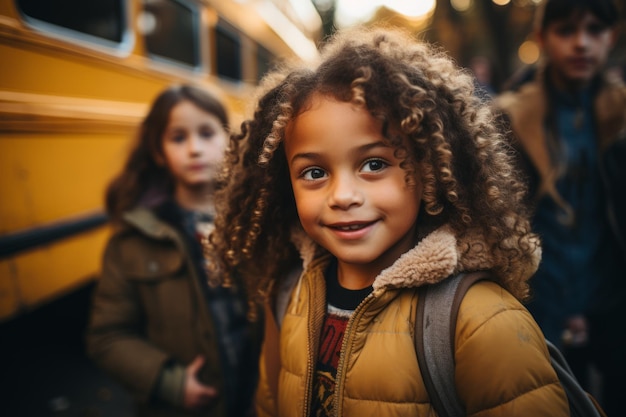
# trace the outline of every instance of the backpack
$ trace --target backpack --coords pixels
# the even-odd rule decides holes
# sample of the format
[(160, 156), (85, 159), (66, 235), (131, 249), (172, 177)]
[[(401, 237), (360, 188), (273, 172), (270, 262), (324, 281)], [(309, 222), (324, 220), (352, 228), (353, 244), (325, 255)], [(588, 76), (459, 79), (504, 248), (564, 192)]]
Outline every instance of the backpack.
[[(472, 284), (480, 280), (490, 279), (489, 272), (479, 271), (450, 277), (436, 284), (424, 286), (419, 289), (420, 300), (418, 304), (415, 328), (415, 347), (423, 380), (435, 409), (440, 417), (452, 417), (465, 416), (465, 411), (457, 396), (454, 377), (454, 336), (458, 311), (463, 297)], [(606, 417), (604, 412), (589, 393), (584, 391), (576, 379), (562, 354), (554, 344), (546, 340), (552, 365), (566, 393), (570, 408), (570, 415), (574, 417)]]

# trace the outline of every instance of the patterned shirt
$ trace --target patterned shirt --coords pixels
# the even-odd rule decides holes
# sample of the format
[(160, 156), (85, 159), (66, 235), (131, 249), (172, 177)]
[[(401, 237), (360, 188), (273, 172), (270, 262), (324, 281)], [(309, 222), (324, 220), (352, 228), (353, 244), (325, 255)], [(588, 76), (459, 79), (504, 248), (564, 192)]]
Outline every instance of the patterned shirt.
[(325, 273), (327, 292), (327, 311), (322, 330), (313, 387), (313, 401), (311, 411), (311, 417), (327, 417), (333, 415), (334, 407), (335, 380), (342, 347), (343, 338), (351, 315), (358, 306), (373, 290), (371, 286), (360, 290), (351, 290), (341, 287), (338, 281), (337, 272), (337, 261), (332, 261)]

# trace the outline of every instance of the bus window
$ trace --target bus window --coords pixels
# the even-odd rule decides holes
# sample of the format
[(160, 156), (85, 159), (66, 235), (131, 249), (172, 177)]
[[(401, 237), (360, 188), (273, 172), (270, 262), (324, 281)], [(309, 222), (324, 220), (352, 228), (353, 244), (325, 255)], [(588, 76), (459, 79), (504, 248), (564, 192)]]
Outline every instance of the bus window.
[(36, 26), (41, 23), (53, 25), (116, 43), (121, 43), (126, 29), (125, 7), (124, 0), (16, 0), (17, 6), (24, 17)]
[(275, 58), (272, 53), (261, 45), (257, 45), (257, 80), (260, 81), (265, 74), (271, 69), (274, 62)]
[(218, 76), (229, 79), (238, 81), (242, 81), (241, 54), (241, 42), (239, 33), (235, 28), (222, 19), (219, 19), (216, 28), (216, 45), (217, 67), (217, 72)]
[(149, 54), (195, 67), (200, 67), (199, 44), (199, 35), (200, 15), (196, 5), (190, 2), (179, 0), (143, 0), (142, 28), (146, 41), (147, 50)]

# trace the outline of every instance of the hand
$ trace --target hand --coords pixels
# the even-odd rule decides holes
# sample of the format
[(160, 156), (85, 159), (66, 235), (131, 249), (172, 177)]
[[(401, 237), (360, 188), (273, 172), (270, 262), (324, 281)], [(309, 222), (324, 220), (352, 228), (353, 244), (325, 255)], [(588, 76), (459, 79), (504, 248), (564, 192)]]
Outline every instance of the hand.
[(566, 328), (563, 333), (563, 343), (567, 346), (577, 347), (584, 346), (588, 341), (588, 326), (587, 321), (585, 317), (581, 315), (577, 315), (575, 316), (569, 317), (566, 323)]
[(218, 396), (218, 392), (214, 387), (201, 384), (198, 380), (196, 376), (204, 364), (205, 360), (202, 356), (198, 356), (186, 367), (186, 374), (184, 392), (184, 398), (183, 405), (186, 410), (192, 411), (196, 411), (210, 406)]

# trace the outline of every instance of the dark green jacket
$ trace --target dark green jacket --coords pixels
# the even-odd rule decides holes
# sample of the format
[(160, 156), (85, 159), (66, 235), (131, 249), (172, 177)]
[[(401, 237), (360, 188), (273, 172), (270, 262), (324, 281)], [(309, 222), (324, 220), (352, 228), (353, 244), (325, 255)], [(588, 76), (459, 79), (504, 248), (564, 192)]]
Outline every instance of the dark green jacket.
[[(182, 233), (147, 209), (137, 209), (124, 215), (125, 226), (111, 237), (104, 254), (102, 274), (95, 293), (87, 336), (88, 353), (99, 366), (128, 389), (137, 402), (139, 415), (144, 416), (227, 416), (223, 395), (214, 408), (204, 413), (190, 414), (180, 408), (185, 367), (198, 355), (204, 355), (206, 362), (199, 375), (201, 381), (216, 388), (220, 393), (224, 393), (224, 382), (216, 330), (207, 305), (207, 299), (199, 276), (197, 263), (186, 248), (187, 244)], [(249, 329), (254, 345), (260, 344), (260, 323), (250, 323)], [(250, 357), (245, 360), (251, 365), (250, 372), (256, 373), (257, 348), (251, 345)], [(161, 373), (166, 364), (170, 370), (165, 374)], [(156, 396), (157, 382), (161, 388)], [(237, 401), (249, 401), (247, 397)]]

